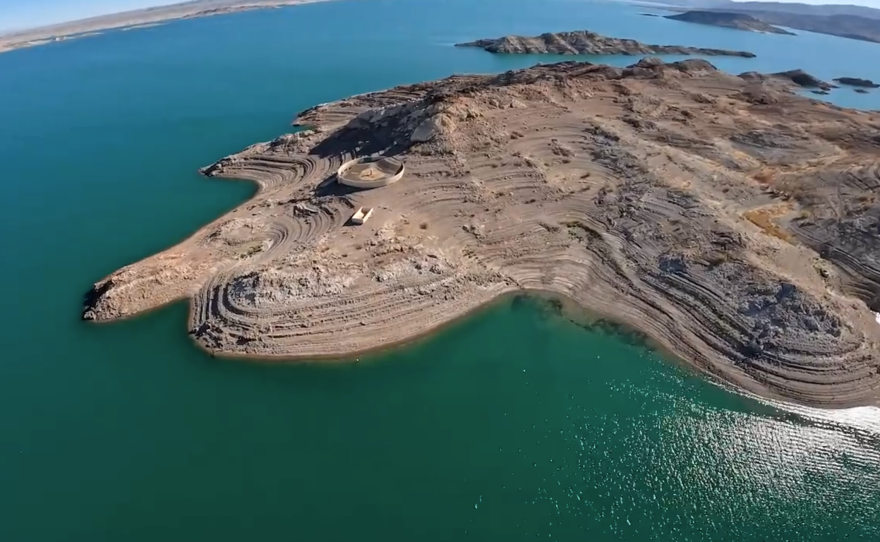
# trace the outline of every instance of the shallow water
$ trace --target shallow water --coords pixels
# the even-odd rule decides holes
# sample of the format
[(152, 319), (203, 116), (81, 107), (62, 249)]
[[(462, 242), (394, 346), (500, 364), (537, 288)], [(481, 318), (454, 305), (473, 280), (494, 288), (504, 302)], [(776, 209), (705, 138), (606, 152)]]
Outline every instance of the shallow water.
[[(0, 158), (4, 164), (0, 221), (4, 236), (2, 329), (5, 351), (0, 366), (0, 541), (204, 539), (388, 540), (519, 539), (594, 540), (880, 540), (880, 446), (876, 408), (825, 413), (805, 409), (785, 410), (728, 392), (623, 338), (580, 328), (532, 300), (505, 301), (423, 342), (352, 365), (271, 366), (214, 360), (196, 349), (185, 334), (186, 305), (179, 304), (130, 322), (92, 327), (79, 321), (81, 298), (91, 283), (119, 267), (173, 244), (254, 192), (250, 184), (199, 178), (195, 169), (242, 147), (284, 133), (295, 111), (346, 95), (462, 72), (495, 72), (531, 64), (547, 57), (501, 57), (449, 45), (478, 37), (582, 28), (646, 41), (752, 50), (757, 59), (711, 59), (726, 70), (776, 71), (799, 67), (825, 78), (847, 75), (880, 80), (879, 67), (866, 65), (880, 46), (814, 34), (791, 37), (742, 33), (640, 16), (643, 7), (559, 0), (533, 2), (400, 0), (329, 3), (195, 20), (71, 41), (0, 55)], [(830, 96), (840, 104), (880, 109), (879, 93), (860, 95), (843, 88)], [(620, 66), (633, 58), (610, 58)]]

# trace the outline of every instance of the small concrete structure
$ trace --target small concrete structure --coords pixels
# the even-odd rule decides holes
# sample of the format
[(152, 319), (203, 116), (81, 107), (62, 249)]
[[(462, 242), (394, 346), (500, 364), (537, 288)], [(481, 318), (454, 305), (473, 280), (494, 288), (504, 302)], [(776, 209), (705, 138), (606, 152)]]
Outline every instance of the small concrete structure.
[(378, 156), (376, 157), (363, 157), (348, 161), (341, 166), (337, 173), (337, 179), (339, 183), (351, 187), (365, 189), (381, 187), (397, 181), (403, 176), (405, 168), (402, 162), (392, 157)]
[(374, 209), (371, 207), (363, 208), (365, 207), (360, 207), (354, 214), (351, 218), (352, 223), (357, 225), (361, 225), (365, 223), (371, 216)]

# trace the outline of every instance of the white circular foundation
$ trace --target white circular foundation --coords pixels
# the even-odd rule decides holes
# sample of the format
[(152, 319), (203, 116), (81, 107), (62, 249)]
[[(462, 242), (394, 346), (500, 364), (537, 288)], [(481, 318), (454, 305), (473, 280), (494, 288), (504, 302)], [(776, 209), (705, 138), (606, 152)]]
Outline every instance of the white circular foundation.
[(403, 176), (405, 168), (402, 162), (393, 157), (361, 157), (344, 163), (338, 170), (337, 177), (338, 182), (344, 185), (364, 189), (385, 186), (397, 181)]

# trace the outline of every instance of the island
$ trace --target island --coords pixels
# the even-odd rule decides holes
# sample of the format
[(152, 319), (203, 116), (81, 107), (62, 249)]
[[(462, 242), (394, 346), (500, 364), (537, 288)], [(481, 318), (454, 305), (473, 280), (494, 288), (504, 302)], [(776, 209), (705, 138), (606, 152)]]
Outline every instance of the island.
[(687, 55), (755, 57), (755, 53), (706, 48), (699, 48), (671, 45), (646, 45), (635, 40), (607, 37), (593, 32), (585, 31), (546, 33), (533, 37), (509, 36), (493, 39), (482, 39), (471, 42), (455, 44), (459, 47), (478, 47), (492, 53), (525, 54), (604, 55)]
[(790, 35), (796, 35), (785, 30), (771, 25), (744, 13), (737, 13), (713, 11), (689, 11), (681, 14), (665, 16), (668, 19), (692, 23), (716, 26), (754, 32), (779, 34)]
[(207, 177), (252, 180), (260, 188), (254, 197), (173, 247), (125, 267), (96, 282), (86, 294), (82, 317), (92, 321), (110, 321), (134, 316), (179, 300), (190, 300), (188, 331), (195, 343), (213, 354), (273, 360), (343, 358), (410, 340), (464, 316), (502, 296), (536, 292), (556, 297), (563, 313), (578, 319), (592, 313), (641, 331), (663, 349), (713, 377), (764, 396), (829, 407), (878, 404), (880, 384), (880, 259), (880, 203), (874, 187), (880, 186), (880, 115), (841, 108), (796, 94), (792, 82), (780, 78), (748, 79), (722, 73), (703, 58), (672, 62), (649, 57), (625, 68), (581, 62), (563, 62), (492, 75), (463, 75), (354, 96), (306, 109), (295, 118), (296, 131), (246, 148), (201, 169)]
[(844, 85), (859, 87), (870, 88), (880, 88), (880, 84), (875, 83), (871, 80), (851, 77), (842, 77), (840, 78), (835, 78), (834, 81)]

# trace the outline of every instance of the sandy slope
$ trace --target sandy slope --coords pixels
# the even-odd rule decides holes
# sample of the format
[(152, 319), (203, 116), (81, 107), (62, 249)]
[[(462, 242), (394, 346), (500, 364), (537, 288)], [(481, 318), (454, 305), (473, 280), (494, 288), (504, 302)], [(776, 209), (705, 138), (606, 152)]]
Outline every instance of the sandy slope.
[(40, 45), (51, 42), (90, 36), (108, 29), (153, 25), (171, 20), (209, 16), (256, 9), (263, 9), (317, 2), (329, 0), (196, 0), (196, 1), (160, 7), (143, 9), (81, 20), (24, 31), (0, 35), (0, 53), (16, 49)]
[[(190, 332), (197, 342), (216, 353), (284, 358), (345, 355), (407, 339), (456, 318), (502, 294), (529, 289), (558, 293), (590, 310), (639, 329), (688, 362), (723, 379), (759, 393), (814, 405), (839, 406), (878, 403), (880, 328), (867, 304), (880, 307), (880, 119), (876, 114), (842, 109), (791, 94), (777, 79), (745, 79), (720, 73), (702, 59), (668, 64), (649, 59), (627, 69), (567, 62), (492, 76), (462, 76), (359, 96), (315, 107), (300, 114), (297, 121), (317, 129), (258, 144), (207, 167), (206, 175), (254, 180), (262, 187), (257, 196), (167, 251), (117, 271), (96, 284), (87, 297), (84, 318), (100, 321), (130, 316), (180, 298), (191, 298)], [(351, 156), (377, 151), (404, 159), (408, 173), (397, 184), (355, 193), (334, 182), (334, 170)], [(346, 222), (360, 205), (376, 206), (372, 220), (360, 228)]]

